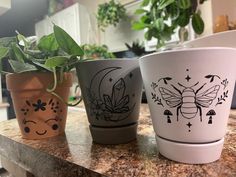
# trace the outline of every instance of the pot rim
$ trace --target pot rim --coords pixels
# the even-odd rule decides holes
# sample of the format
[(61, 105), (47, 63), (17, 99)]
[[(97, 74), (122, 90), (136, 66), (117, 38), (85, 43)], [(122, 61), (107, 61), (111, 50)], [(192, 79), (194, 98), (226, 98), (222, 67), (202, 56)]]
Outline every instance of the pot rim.
[[(6, 75), (6, 79), (7, 89), (11, 91), (16, 90), (38, 90), (48, 88), (50, 84), (53, 84), (53, 73), (49, 72), (34, 72), (29, 71), (31, 72), (15, 73), (10, 73)], [(59, 84), (59, 82), (57, 86), (58, 88), (63, 87), (71, 87), (72, 85), (72, 81), (73, 75), (72, 77), (72, 72), (64, 72), (63, 75), (65, 79), (64, 79), (62, 84)]]
[(230, 47), (204, 47), (190, 48), (186, 48), (182, 47), (184, 48), (179, 48), (176, 50), (161, 51), (152, 53), (152, 54), (145, 55), (139, 58), (140, 62), (142, 60), (146, 60), (148, 58), (152, 56), (158, 55), (162, 55), (170, 53), (179, 53), (184, 52), (199, 51), (214, 51), (225, 50), (232, 51), (236, 53), (236, 48)]
[(77, 64), (79, 64), (83, 63), (98, 62), (107, 62), (122, 61), (138, 61), (138, 58), (116, 58), (112, 59), (113, 58), (109, 59), (93, 59), (85, 61), (82, 61)]

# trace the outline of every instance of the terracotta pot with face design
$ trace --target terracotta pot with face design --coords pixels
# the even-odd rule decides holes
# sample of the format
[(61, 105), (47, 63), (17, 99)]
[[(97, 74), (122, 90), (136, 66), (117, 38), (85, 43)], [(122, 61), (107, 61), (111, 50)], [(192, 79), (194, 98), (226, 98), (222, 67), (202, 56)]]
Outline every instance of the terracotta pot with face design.
[[(59, 99), (45, 90), (51, 87), (53, 83), (53, 74), (45, 72), (25, 72), (27, 73), (13, 74), (9, 74), (6, 76), (7, 88), (11, 92), (11, 96), (13, 100), (13, 104), (16, 115), (23, 138), (28, 139), (41, 139), (56, 136), (60, 134), (64, 133), (66, 121), (67, 111), (67, 105)], [(64, 73), (63, 83), (58, 83), (57, 87), (55, 91), (64, 101), (68, 101), (69, 90), (72, 85), (72, 73)]]

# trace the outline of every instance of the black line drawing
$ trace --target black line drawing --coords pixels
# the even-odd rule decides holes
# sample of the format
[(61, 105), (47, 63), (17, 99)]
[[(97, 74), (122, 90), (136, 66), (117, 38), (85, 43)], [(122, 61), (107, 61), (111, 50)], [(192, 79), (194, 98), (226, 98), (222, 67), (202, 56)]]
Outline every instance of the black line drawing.
[(43, 100), (39, 99), (38, 98), (37, 103), (33, 103), (32, 106), (35, 107), (34, 111), (36, 112), (40, 110), (45, 111), (46, 110), (45, 106), (48, 104), (46, 102), (42, 102), (42, 101)]
[(26, 115), (27, 115), (29, 111), (29, 109), (27, 108), (22, 108), (21, 110), (25, 116)]
[(152, 97), (152, 101), (153, 99), (155, 103), (156, 102), (159, 106), (160, 105), (164, 107), (164, 105), (162, 103), (161, 97), (160, 99), (157, 95), (158, 94), (152, 93), (151, 92)]
[(227, 79), (228, 78), (224, 79), (221, 83), (224, 87), (224, 90), (226, 88), (229, 82)]
[(166, 82), (172, 80), (172, 78), (170, 77), (163, 77), (165, 78), (161, 78), (157, 81), (160, 82), (162, 79), (167, 86), (168, 82)]
[[(25, 133), (27, 133), (27, 134), (31, 132), (31, 125), (36, 125), (37, 123), (36, 121), (32, 120), (27, 120), (24, 118), (22, 122), (23, 123), (25, 127), (24, 128)], [(62, 120), (56, 117), (54, 118), (50, 118), (43, 122), (45, 123), (45, 124), (50, 121), (53, 121), (53, 123), (51, 127), (51, 129), (55, 131), (58, 130), (59, 127), (58, 122), (59, 121), (60, 121)], [(46, 134), (47, 133), (49, 129), (45, 129), (47, 130), (42, 130), (40, 131), (36, 130), (35, 132), (36, 134), (41, 136)]]
[(104, 94), (103, 97), (106, 110), (107, 109), (112, 113), (124, 113), (128, 111), (129, 111), (129, 107), (127, 105), (129, 102), (129, 95), (125, 95), (125, 93), (126, 87), (125, 82), (123, 78), (121, 78), (113, 85), (112, 94), (111, 96)]
[(193, 124), (192, 125), (189, 121), (188, 124), (186, 124), (189, 128), (189, 130), (187, 131), (191, 132), (191, 127)]
[(133, 77), (133, 73), (130, 73), (129, 76), (131, 79)]
[(191, 79), (191, 78), (188, 74), (186, 78), (185, 78), (187, 81), (188, 83)]
[[(55, 113), (56, 113), (60, 110), (58, 109), (62, 110), (60, 108), (60, 106), (59, 102), (52, 99), (49, 101), (49, 105), (52, 107), (50, 109)], [(61, 112), (61, 111), (60, 111), (60, 112)]]
[(209, 116), (209, 119), (208, 124), (212, 124), (212, 117), (216, 115), (216, 112), (212, 109), (210, 110), (206, 113), (206, 116)]
[(177, 84), (182, 87), (183, 87), (182, 91), (173, 85), (171, 83), (171, 85), (176, 92), (173, 92), (163, 87), (159, 87), (159, 91), (162, 97), (165, 101), (167, 105), (171, 108), (177, 107), (177, 122), (179, 118), (179, 114), (180, 112), (182, 116), (187, 119), (190, 119), (195, 118), (199, 110), (200, 120), (201, 122), (202, 120), (202, 107), (208, 108), (212, 103), (213, 101), (217, 96), (220, 86), (218, 85), (213, 86), (210, 88), (206, 90), (201, 93), (199, 93), (203, 88), (206, 84), (207, 83), (204, 84), (199, 88), (195, 91), (196, 90), (192, 88), (199, 84), (199, 82), (190, 87), (187, 87), (179, 83)]
[(158, 86), (158, 84), (154, 82), (152, 82), (151, 87), (153, 90), (154, 91), (156, 91), (156, 89)]
[(26, 104), (29, 106), (31, 106), (30, 102), (27, 100), (26, 99)]
[(216, 106), (223, 103), (224, 100), (225, 102), (227, 97), (228, 99), (228, 89), (227, 91), (222, 93), (224, 94), (219, 97), (218, 98), (218, 103), (217, 101)]
[(167, 116), (167, 123), (171, 123), (170, 115), (171, 117), (173, 115), (170, 110), (165, 110), (163, 114)]
[[(94, 75), (91, 81), (90, 86), (91, 87), (87, 88), (90, 111), (90, 114), (96, 116), (94, 117), (98, 120), (112, 121), (115, 122), (124, 120), (125, 119), (132, 113), (135, 106), (135, 102), (131, 107), (130, 104), (130, 96), (134, 95), (134, 93), (130, 94), (130, 95), (126, 93), (126, 84), (124, 78), (120, 78), (114, 83), (112, 87), (112, 91), (110, 95), (102, 93), (101, 90), (101, 86), (104, 79), (109, 73), (115, 70), (120, 69), (122, 68), (120, 67), (110, 67), (102, 70), (101, 70)], [(134, 77), (134, 73), (129, 73), (128, 77), (131, 79)], [(93, 83), (98, 81), (98, 85), (97, 86)], [(92, 90), (98, 90), (97, 94)]]
[(205, 78), (210, 79), (210, 82), (213, 82), (215, 78), (221, 79), (220, 78), (220, 76), (216, 75), (206, 75)]

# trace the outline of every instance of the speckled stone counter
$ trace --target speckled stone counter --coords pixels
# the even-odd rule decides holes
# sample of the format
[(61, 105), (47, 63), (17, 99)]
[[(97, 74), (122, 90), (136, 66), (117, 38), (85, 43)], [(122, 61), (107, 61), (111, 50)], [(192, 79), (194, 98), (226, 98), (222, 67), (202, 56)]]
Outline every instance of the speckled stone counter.
[(16, 120), (6, 121), (0, 123), (0, 154), (11, 161), (38, 177), (65, 177), (88, 176), (126, 176), (130, 177), (137, 176), (149, 177), (156, 176), (173, 177), (177, 176), (180, 177), (223, 176), (236, 177), (236, 111), (231, 111), (226, 138), (221, 158), (216, 162), (204, 165), (191, 165), (178, 163), (167, 159), (159, 154), (155, 140), (155, 135), (151, 123), (150, 116), (147, 105), (142, 105), (138, 130), (138, 136), (136, 141), (121, 145), (100, 145), (92, 143), (85, 111), (83, 108), (72, 109), (69, 111), (66, 131), (65, 135), (44, 140), (38, 140), (34, 141), (22, 139), (18, 127)]

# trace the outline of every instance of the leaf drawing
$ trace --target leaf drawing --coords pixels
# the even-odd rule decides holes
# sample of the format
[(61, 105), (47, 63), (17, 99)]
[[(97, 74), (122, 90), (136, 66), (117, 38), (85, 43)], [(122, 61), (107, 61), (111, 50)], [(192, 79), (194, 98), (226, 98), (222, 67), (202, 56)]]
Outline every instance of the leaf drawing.
[(169, 77), (165, 77), (158, 80), (159, 83), (162, 79), (167, 86), (168, 82), (166, 82), (172, 80), (173, 79)]
[(217, 101), (216, 105), (222, 104), (224, 100), (225, 102), (227, 97), (228, 99), (228, 89), (227, 91), (222, 93), (224, 94), (219, 97), (218, 98), (218, 103)]
[(224, 86), (224, 90), (226, 88), (229, 82), (227, 79), (225, 79), (220, 83)]
[(213, 82), (215, 77), (219, 79), (221, 78), (217, 75), (206, 75), (205, 78), (210, 79), (210, 82)]

